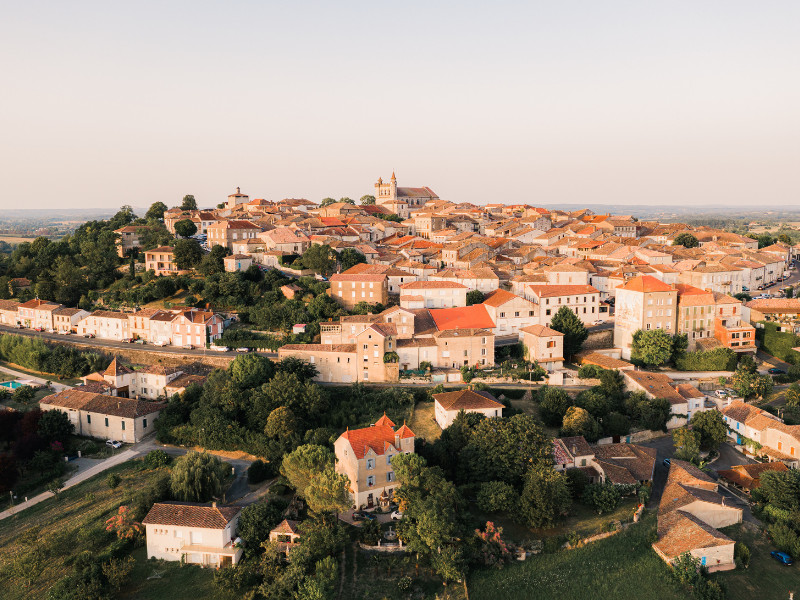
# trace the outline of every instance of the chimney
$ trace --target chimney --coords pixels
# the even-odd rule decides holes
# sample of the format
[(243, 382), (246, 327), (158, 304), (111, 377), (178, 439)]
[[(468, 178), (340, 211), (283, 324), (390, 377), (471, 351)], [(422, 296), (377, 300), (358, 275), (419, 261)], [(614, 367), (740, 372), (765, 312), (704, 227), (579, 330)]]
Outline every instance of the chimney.
[(572, 452), (573, 456), (577, 455), (577, 446), (573, 444), (572, 448)]
[(395, 441), (394, 443), (396, 449), (397, 447), (398, 451), (401, 447), (400, 442), (400, 437), (398, 433), (396, 431), (394, 437)]

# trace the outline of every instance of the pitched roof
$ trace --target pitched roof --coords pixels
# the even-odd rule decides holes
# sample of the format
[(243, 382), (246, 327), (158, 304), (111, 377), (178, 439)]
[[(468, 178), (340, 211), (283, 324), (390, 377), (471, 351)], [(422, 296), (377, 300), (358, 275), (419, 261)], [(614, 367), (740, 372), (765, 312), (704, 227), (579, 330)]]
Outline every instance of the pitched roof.
[(228, 506), (222, 507), (205, 505), (194, 503), (170, 502), (155, 503), (141, 523), (143, 524), (166, 525), (203, 528), (208, 529), (224, 529), (242, 510), (242, 506)]
[(107, 368), (103, 373), (103, 375), (114, 377), (121, 376), (127, 374), (132, 373), (132, 370), (121, 363), (116, 356), (114, 358)]
[(545, 336), (550, 337), (555, 336), (559, 336), (563, 337), (565, 335), (563, 333), (550, 328), (543, 325), (536, 324), (527, 326), (520, 329), (522, 332), (531, 334), (538, 337), (543, 337)]
[(286, 534), (299, 534), (299, 530), (298, 525), (301, 523), (298, 521), (285, 519), (270, 531), (271, 533)]
[[(523, 299), (519, 296), (508, 291), (499, 288), (486, 295), (483, 304), (495, 307), (499, 307), (507, 303), (516, 299)], [(527, 299), (526, 302), (530, 303)]]
[(159, 412), (164, 408), (163, 404), (128, 398), (113, 396), (108, 396), (97, 393), (70, 389), (43, 398), (39, 403), (47, 405), (86, 411), (111, 416), (116, 416), (126, 418), (135, 418)]
[(404, 284), (400, 286), (401, 291), (424, 289), (469, 289), (464, 284), (451, 281), (440, 281), (433, 280), (429, 281), (415, 281)]
[(656, 398), (664, 398), (670, 401), (671, 404), (682, 404), (686, 403), (686, 399), (676, 390), (675, 383), (670, 377), (662, 373), (654, 373), (643, 371), (624, 371), (624, 376), (629, 378), (640, 386), (647, 392), (651, 394)]
[(381, 456), (389, 449), (401, 450), (395, 444), (395, 436), (399, 435), (400, 439), (414, 437), (413, 432), (405, 424), (395, 432), (392, 422), (385, 415), (373, 425), (369, 427), (344, 431), (339, 438), (347, 439), (357, 459), (363, 458), (370, 449), (377, 455)]
[(539, 297), (546, 297), (563, 296), (587, 294), (595, 294), (600, 292), (596, 288), (590, 285), (552, 285), (530, 284), (527, 287), (535, 294)]
[(660, 292), (665, 292), (676, 291), (671, 286), (650, 275), (641, 275), (633, 278), (623, 285), (618, 287), (617, 289), (621, 289), (645, 293)]
[(457, 329), (493, 329), (495, 325), (490, 316), (485, 306), (481, 304), (477, 304), (465, 307), (456, 307), (441, 309), (430, 309), (429, 312), (438, 330)]
[(442, 393), (433, 395), (434, 400), (440, 404), (445, 410), (450, 411), (492, 409), (502, 409), (503, 405), (490, 393), (482, 391), (476, 391), (469, 389)]
[(700, 548), (707, 548), (734, 544), (733, 540), (688, 512), (677, 510), (659, 517), (658, 527), (659, 539), (653, 546), (670, 560), (692, 550)]
[(783, 472), (789, 470), (785, 463), (776, 460), (776, 462), (760, 463), (733, 466), (728, 470), (721, 470), (718, 472), (720, 477), (737, 484), (744, 488), (749, 490), (754, 489), (760, 486), (760, 475), (766, 471), (774, 471)]

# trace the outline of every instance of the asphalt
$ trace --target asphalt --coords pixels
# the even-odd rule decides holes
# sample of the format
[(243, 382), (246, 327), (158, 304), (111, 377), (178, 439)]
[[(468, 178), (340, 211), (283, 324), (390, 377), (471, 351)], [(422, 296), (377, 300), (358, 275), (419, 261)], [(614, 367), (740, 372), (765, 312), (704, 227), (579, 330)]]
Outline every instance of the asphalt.
[[(31, 337), (39, 338), (46, 341), (70, 344), (77, 344), (96, 347), (111, 352), (116, 349), (146, 349), (148, 353), (159, 354), (174, 354), (191, 357), (204, 356), (227, 356), (232, 357), (237, 355), (234, 349), (228, 352), (218, 352), (204, 348), (191, 350), (182, 348), (167, 346), (162, 347), (146, 344), (127, 343), (111, 340), (96, 338), (87, 338), (73, 334), (65, 335), (54, 333), (40, 332), (26, 328), (18, 328), (6, 325), (0, 325), (0, 331)], [(257, 352), (258, 354), (272, 358), (277, 358), (277, 352)]]

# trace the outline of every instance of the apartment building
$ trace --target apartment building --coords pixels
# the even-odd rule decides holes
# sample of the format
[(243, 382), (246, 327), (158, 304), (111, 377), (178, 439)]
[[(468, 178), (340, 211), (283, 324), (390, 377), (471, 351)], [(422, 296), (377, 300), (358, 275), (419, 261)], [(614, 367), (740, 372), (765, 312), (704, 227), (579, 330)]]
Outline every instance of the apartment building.
[(169, 246), (161, 246), (154, 249), (145, 251), (145, 267), (147, 271), (152, 270), (157, 276), (166, 275), (171, 275), (179, 273), (174, 260), (174, 248)]
[(134, 370), (124, 365), (116, 357), (105, 371), (92, 373), (82, 378), (83, 383), (79, 390), (99, 393), (109, 396), (150, 400), (157, 400), (170, 396), (166, 388), (184, 372), (178, 368), (153, 365), (140, 369)]
[(384, 305), (388, 303), (388, 277), (384, 274), (355, 274), (341, 273), (330, 276), (330, 287), (327, 291), (328, 295), (339, 303), (344, 309), (351, 310), (357, 303), (366, 302), (371, 304), (378, 303)]
[(591, 285), (563, 285), (529, 284), (523, 288), (523, 296), (527, 299), (538, 305), (537, 324), (549, 325), (553, 317), (562, 306), (566, 306), (576, 314), (584, 324), (590, 325), (600, 318), (599, 301), (600, 292)]
[(755, 336), (755, 328), (748, 323), (742, 320), (743, 304), (740, 300), (724, 294), (715, 293), (714, 336), (722, 346), (729, 348), (738, 353), (756, 353)]
[(153, 423), (165, 405), (146, 401), (122, 397), (116, 397), (74, 389), (68, 389), (42, 399), (39, 403), (41, 411), (58, 410), (68, 415), (70, 421), (75, 427), (75, 434), (102, 439), (114, 439), (130, 443), (137, 443), (154, 432)]
[(715, 338), (716, 299), (713, 292), (705, 290), (686, 284), (680, 284), (676, 286), (678, 294), (677, 324), (676, 333), (686, 334), (688, 341), (688, 351), (696, 350), (698, 341), (708, 338)]
[(392, 465), (392, 459), (399, 454), (403, 453), (407, 454), (414, 453), (415, 433), (404, 424), (396, 429), (394, 423), (384, 415), (371, 427), (349, 430), (339, 436), (334, 445), (336, 460), (336, 471), (347, 476), (350, 482), (350, 492), (355, 508), (370, 508), (378, 504), (387, 506), (398, 485)]
[(77, 330), (78, 334), (86, 336), (93, 336), (99, 338), (119, 341), (123, 340), (132, 339), (128, 314), (120, 312), (103, 310), (93, 311), (93, 312), (78, 323)]
[(543, 325), (535, 324), (520, 328), (522, 341), (527, 353), (528, 360), (535, 361), (549, 373), (563, 368), (564, 356), (563, 344), (564, 334)]
[(150, 226), (139, 226), (129, 225), (114, 231), (119, 237), (117, 241), (117, 248), (118, 256), (123, 257), (132, 251), (141, 248), (140, 235), (150, 229)]
[(147, 559), (174, 561), (214, 568), (222, 568), (238, 564), (243, 552), (242, 544), (237, 544), (237, 528), (242, 506), (230, 506), (218, 507), (215, 501), (210, 506), (195, 503), (173, 502), (159, 502), (154, 504), (142, 522), (145, 528)]
[(238, 242), (258, 239), (262, 229), (250, 221), (231, 219), (233, 220), (218, 221), (211, 225), (207, 229), (207, 240), (210, 248), (217, 245), (226, 247), (228, 250), (233, 251), (233, 244)]
[(12, 300), (0, 299), (0, 324), (15, 326), (19, 323), (19, 310), (20, 302)]
[(662, 329), (671, 334), (676, 331), (677, 290), (652, 276), (646, 275), (634, 277), (623, 285), (616, 288), (616, 306), (614, 334), (614, 346), (622, 349), (622, 357), (630, 360), (633, 334), (639, 330)]
[(409, 309), (461, 307), (466, 306), (466, 296), (469, 288), (461, 283), (446, 281), (414, 281), (400, 285), (400, 307)]
[(527, 299), (507, 291), (498, 289), (492, 292), (485, 297), (483, 304), (495, 325), (495, 336), (500, 337), (514, 337), (521, 338), (520, 333), (524, 328), (538, 323), (538, 314), (539, 306)]
[(52, 311), (53, 321), (53, 329), (59, 333), (63, 333), (67, 331), (76, 333), (79, 322), (91, 314), (89, 312), (78, 308), (72, 308), (62, 307)]
[(54, 320), (53, 313), (64, 306), (53, 302), (36, 299), (33, 299), (18, 305), (18, 321), (25, 327), (39, 329), (47, 331), (54, 329)]

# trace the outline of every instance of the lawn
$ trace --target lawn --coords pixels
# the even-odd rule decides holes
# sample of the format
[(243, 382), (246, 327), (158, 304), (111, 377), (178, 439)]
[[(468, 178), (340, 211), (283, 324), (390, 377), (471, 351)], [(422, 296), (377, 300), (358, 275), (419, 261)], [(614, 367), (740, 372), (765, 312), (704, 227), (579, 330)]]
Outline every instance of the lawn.
[[(149, 484), (157, 475), (157, 471), (140, 470), (141, 461), (131, 461), (115, 467), (60, 494), (60, 499), (50, 498), (0, 522), (0, 598), (7, 600), (45, 598), (48, 588), (61, 578), (71, 573), (71, 562), (83, 551), (102, 552), (108, 543), (108, 535), (104, 530), (104, 521), (114, 514), (119, 506), (128, 502), (136, 491)], [(22, 582), (9, 576), (5, 571), (20, 549), (17, 540), (20, 534), (36, 525), (41, 528), (38, 539), (45, 552), (41, 573), (29, 588), (25, 588)], [(112, 490), (106, 485), (106, 476), (113, 471), (122, 477), (121, 485)], [(194, 598), (205, 597), (198, 593)], [(152, 584), (148, 582), (143, 586), (148, 587)]]
[(789, 597), (789, 591), (800, 592), (800, 575), (797, 570), (797, 565), (787, 567), (770, 557), (770, 551), (775, 549), (769, 542), (765, 534), (760, 532), (753, 524), (745, 522), (741, 524), (722, 529), (721, 531), (738, 542), (744, 542), (751, 550), (750, 568), (714, 574), (712, 578), (723, 584), (727, 589), (726, 600), (733, 600), (783, 600)]
[(487, 570), (474, 573), (468, 580), (469, 596), (471, 600), (553, 600), (635, 598), (639, 600), (689, 600), (692, 596), (672, 580), (667, 566), (652, 550), (649, 539), (656, 529), (656, 515), (650, 514), (641, 522), (612, 537), (592, 543), (579, 549), (535, 556), (522, 563), (514, 563), (501, 570)]
[(414, 414), (409, 426), (418, 438), (424, 438), (428, 443), (432, 443), (440, 437), (442, 431), (435, 420), (434, 413), (434, 402), (422, 402), (415, 405)]

